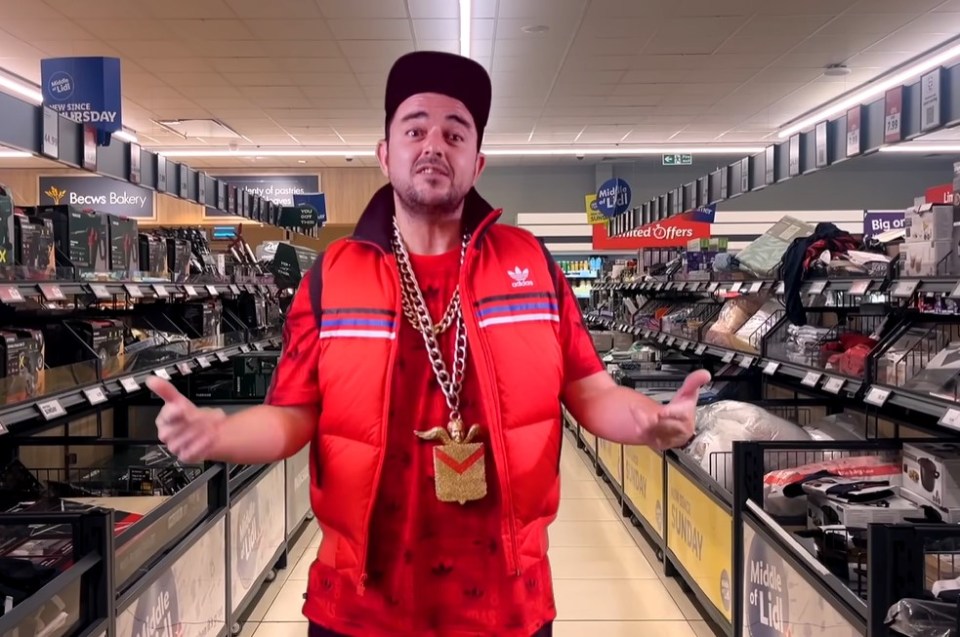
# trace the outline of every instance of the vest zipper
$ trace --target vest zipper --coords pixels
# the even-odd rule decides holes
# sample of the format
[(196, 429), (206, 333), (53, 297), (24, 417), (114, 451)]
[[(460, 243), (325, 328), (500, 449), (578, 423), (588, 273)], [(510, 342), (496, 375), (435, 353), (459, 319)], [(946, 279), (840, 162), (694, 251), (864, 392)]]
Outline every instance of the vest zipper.
[[(509, 553), (507, 554), (508, 570), (518, 577), (523, 574), (521, 573), (516, 521), (513, 505), (513, 500), (502, 422), (497, 425), (497, 439), (496, 444), (500, 449), (500, 454), (503, 465), (497, 473), (500, 477), (503, 505), (508, 514), (510, 542)], [(474, 300), (467, 285), (466, 268), (469, 266), (465, 263), (460, 282), (461, 290), (461, 296), (464, 301), (464, 319), (476, 335), (476, 342), (481, 346), (483, 353), (483, 361), (488, 381), (496, 385), (496, 373), (491, 361), (491, 357), (487, 342), (482, 333), (474, 311)], [(495, 391), (491, 391), (490, 395), (494, 408), (491, 413), (498, 419), (500, 412), (499, 397)], [(476, 260), (475, 252), (470, 260)], [(495, 468), (498, 461), (495, 457)], [(494, 442), (492, 434), (490, 442)], [(490, 428), (491, 434), (494, 428)]]
[[(372, 498), (367, 510), (364, 515), (364, 538), (360, 553), (360, 560), (361, 572), (357, 585), (358, 594), (363, 595), (366, 589), (369, 545), (372, 519), (380, 484), (388, 439), (389, 418), (391, 399), (393, 375), (396, 360), (400, 327), (399, 321), (403, 318), (398, 289), (396, 295), (395, 307), (397, 314), (396, 336), (392, 341), (388, 358), (387, 376), (385, 386), (382, 417), (380, 452), (374, 477)], [(393, 274), (400, 275), (387, 259), (387, 266)], [(376, 244), (364, 241), (359, 241), (379, 248)]]

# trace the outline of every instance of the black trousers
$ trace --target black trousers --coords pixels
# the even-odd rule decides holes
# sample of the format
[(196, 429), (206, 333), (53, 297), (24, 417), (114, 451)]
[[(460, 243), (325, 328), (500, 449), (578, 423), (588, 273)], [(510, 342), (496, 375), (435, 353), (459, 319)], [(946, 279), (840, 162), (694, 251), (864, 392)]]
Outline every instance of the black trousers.
[[(345, 637), (315, 624), (310, 623), (308, 637)], [(552, 637), (552, 623), (544, 625), (533, 637)]]

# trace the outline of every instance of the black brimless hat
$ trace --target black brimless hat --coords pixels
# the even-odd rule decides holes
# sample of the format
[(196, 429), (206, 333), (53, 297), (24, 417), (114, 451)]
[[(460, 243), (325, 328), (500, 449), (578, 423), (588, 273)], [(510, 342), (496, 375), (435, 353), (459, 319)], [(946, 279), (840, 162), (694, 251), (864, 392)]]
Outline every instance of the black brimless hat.
[(445, 95), (461, 101), (473, 117), (478, 133), (478, 148), (482, 141), (484, 130), (489, 118), (492, 90), (490, 77), (482, 66), (469, 58), (445, 52), (421, 51), (404, 55), (395, 62), (389, 73), (385, 93), (385, 127), (388, 133), (393, 116), (402, 102), (415, 94), (434, 93)]

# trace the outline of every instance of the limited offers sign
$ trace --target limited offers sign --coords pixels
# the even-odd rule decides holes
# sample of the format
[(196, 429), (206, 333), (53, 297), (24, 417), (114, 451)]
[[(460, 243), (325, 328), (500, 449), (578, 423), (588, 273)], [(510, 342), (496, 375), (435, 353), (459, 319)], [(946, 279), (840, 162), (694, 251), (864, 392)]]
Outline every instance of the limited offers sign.
[(55, 177), (40, 177), (39, 184), (41, 205), (67, 205), (139, 219), (152, 219), (154, 215), (154, 196), (153, 191), (125, 182), (103, 177), (83, 177), (57, 176)]

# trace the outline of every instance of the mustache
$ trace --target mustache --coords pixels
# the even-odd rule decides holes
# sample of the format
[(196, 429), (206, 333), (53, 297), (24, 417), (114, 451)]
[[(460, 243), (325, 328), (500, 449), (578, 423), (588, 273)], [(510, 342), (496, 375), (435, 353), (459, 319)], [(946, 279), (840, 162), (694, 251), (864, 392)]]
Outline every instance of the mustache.
[(431, 168), (439, 170), (449, 176), (452, 172), (449, 166), (441, 160), (437, 159), (427, 159), (416, 162), (413, 168), (414, 173), (426, 168)]

